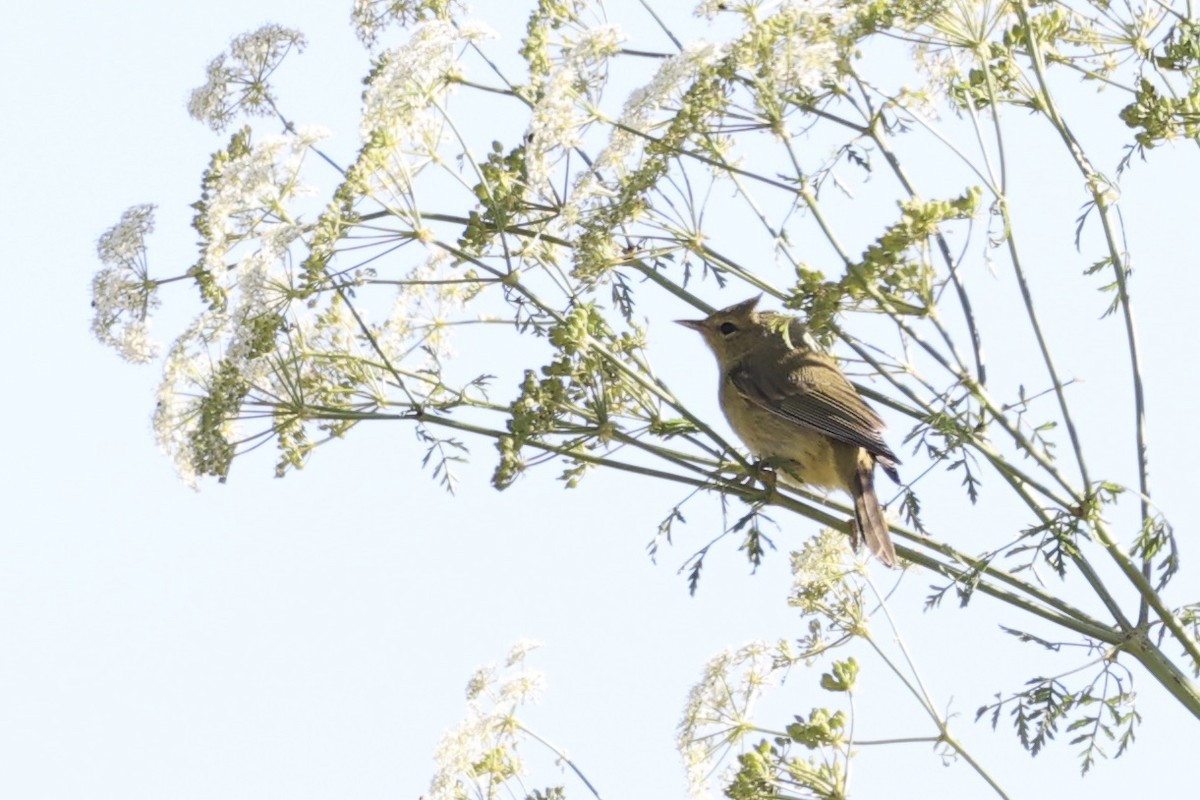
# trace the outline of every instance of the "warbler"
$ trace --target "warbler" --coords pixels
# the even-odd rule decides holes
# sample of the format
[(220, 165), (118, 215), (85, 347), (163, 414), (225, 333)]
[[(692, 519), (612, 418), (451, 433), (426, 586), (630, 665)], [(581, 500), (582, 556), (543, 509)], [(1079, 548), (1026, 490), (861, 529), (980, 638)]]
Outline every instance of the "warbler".
[(878, 463), (893, 481), (900, 482), (895, 466), (901, 462), (881, 437), (886, 425), (864, 401), (830, 355), (820, 352), (800, 320), (770, 311), (755, 311), (761, 295), (716, 312), (702, 320), (677, 320), (680, 324), (700, 332), (715, 355), (720, 369), (719, 402), (733, 430), (755, 455), (803, 484), (846, 491), (853, 499), (855, 517), (854, 548), (861, 539), (881, 562), (892, 568), (898, 563), (885, 518), (874, 488), (874, 467)]

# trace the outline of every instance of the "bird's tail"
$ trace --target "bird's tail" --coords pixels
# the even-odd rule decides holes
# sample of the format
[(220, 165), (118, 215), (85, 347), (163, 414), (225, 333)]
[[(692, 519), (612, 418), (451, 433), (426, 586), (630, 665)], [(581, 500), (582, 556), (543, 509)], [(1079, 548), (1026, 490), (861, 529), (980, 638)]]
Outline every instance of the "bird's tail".
[(861, 450), (857, 463), (852, 493), (858, 537), (865, 541), (868, 548), (882, 563), (889, 567), (896, 567), (897, 558), (890, 536), (885, 516), (877, 497), (874, 486), (874, 457)]

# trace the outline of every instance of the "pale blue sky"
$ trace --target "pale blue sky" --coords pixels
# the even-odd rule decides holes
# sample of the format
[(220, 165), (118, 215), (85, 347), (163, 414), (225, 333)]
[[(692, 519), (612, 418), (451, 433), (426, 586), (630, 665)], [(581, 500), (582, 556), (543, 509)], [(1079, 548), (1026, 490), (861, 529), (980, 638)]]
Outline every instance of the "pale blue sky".
[[(545, 642), (529, 663), (547, 672), (547, 696), (528, 716), (539, 733), (569, 751), (606, 798), (679, 797), (684, 789), (673, 733), (689, 687), (710, 655), (753, 638), (793, 637), (801, 632), (783, 601), (789, 584), (783, 552), (752, 577), (731, 546), (711, 559), (699, 596), (691, 599), (675, 569), (712, 532), (697, 525), (688, 540), (651, 565), (644, 548), (678, 492), (599, 473), (567, 493), (546, 469), (501, 494), (488, 487), (493, 450), (480, 441), (457, 498), (445, 496), (419, 467), (421, 451), (408, 427), (381, 423), (321, 451), (308, 468), (281, 481), (271, 478), (269, 454), (236, 465), (228, 484), (188, 490), (155, 448), (149, 422), (158, 371), (127, 366), (92, 340), (88, 329), (95, 240), (130, 205), (151, 201), (161, 207), (150, 259), (171, 274), (193, 257), (190, 208), (209, 154), (222, 140), (185, 115), (186, 95), (231, 36), (270, 20), (306, 31), (310, 49), (285, 67), (292, 116), (331, 127), (340, 153), (354, 149), (354, 114), (367, 62), (347, 23), (349, 3), (298, 4), (259, 0), (174, 4), (116, 0), (106, 3), (17, 4), (0, 32), (5, 145), (0, 151), (0, 216), (6, 240), (9, 309), (2, 317), (10, 371), (1, 400), (9, 429), (1, 480), (5, 510), (0, 543), (0, 796), (16, 798), (416, 798), (428, 785), (437, 738), (461, 717), (463, 685), (476, 665), (498, 659), (523, 635)], [(1015, 620), (984, 609), (919, 611), (928, 578), (913, 572), (895, 598), (909, 643), (935, 694), (955, 713), (958, 732), (1015, 797), (1174, 795), (1179, 766), (1194, 752), (1196, 725), (1142, 679), (1144, 724), (1132, 753), (1079, 783), (1073, 749), (1060, 745), (1031, 761), (1009, 735), (972, 722), (981, 672), (996, 669), (995, 691), (1037, 673), (1040, 654), (977, 631)], [(1154, 486), (1190, 557), (1195, 550), (1194, 377), (1177, 359), (1195, 341), (1192, 306), (1198, 290), (1194, 192), (1164, 197), (1182, 169), (1195, 179), (1195, 150), (1180, 149), (1133, 173), (1127, 219), (1133, 232), (1149, 376)], [(984, 787), (959, 764), (943, 769), (925, 746), (864, 752), (853, 784), (863, 798), (986, 797)], [(715, 371), (688, 331), (660, 324), (652, 340), (690, 360), (675, 371), (678, 392), (715, 417)], [(867, 676), (863, 723), (893, 735), (911, 735), (911, 705), (878, 703), (883, 690)], [(1078, 376), (1102, 386), (1107, 350), (1056, 325)], [(784, 688), (784, 707), (798, 714), (827, 701), (812, 676), (798, 671)], [(775, 541), (786, 551), (816, 529), (812, 523), (789, 518)], [(1125, 423), (1094, 403), (1081, 416), (1092, 432)], [(961, 537), (988, 521), (965, 516), (944, 534)], [(1068, 311), (1090, 325), (1100, 301)], [(1097, 460), (1121, 464), (1129, 450), (1114, 449)], [(558, 781), (553, 770), (534, 776), (530, 787)], [(1017, 657), (1031, 660), (1026, 673), (1004, 669)], [(1072, 258), (1069, 240), (1044, 245)]]

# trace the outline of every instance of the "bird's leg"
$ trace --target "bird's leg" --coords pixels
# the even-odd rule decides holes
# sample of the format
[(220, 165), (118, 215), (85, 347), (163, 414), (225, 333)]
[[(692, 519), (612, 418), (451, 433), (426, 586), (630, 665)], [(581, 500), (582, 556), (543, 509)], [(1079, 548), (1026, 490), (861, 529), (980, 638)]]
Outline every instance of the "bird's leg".
[(770, 459), (759, 459), (750, 464), (748, 469), (743, 472), (741, 476), (734, 480), (735, 485), (749, 489), (758, 484), (762, 484), (762, 502), (769, 504), (777, 492), (778, 474)]
[(769, 459), (757, 460), (753, 465), (749, 477), (754, 481), (762, 484), (766, 493), (768, 501), (777, 493), (778, 480), (778, 474), (776, 470)]

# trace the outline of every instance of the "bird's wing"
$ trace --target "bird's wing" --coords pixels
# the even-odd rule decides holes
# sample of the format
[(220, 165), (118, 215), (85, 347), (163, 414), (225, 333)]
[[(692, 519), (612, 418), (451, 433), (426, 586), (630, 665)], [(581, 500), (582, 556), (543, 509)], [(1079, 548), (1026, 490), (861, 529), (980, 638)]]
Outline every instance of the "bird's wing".
[(859, 396), (853, 387), (834, 365), (821, 357), (803, 357), (802, 362), (789, 364), (790, 369), (781, 369), (757, 370), (745, 364), (735, 366), (727, 375), (738, 393), (749, 402), (794, 423), (817, 431), (833, 439), (862, 447), (883, 461), (900, 462), (882, 438), (884, 423)]

